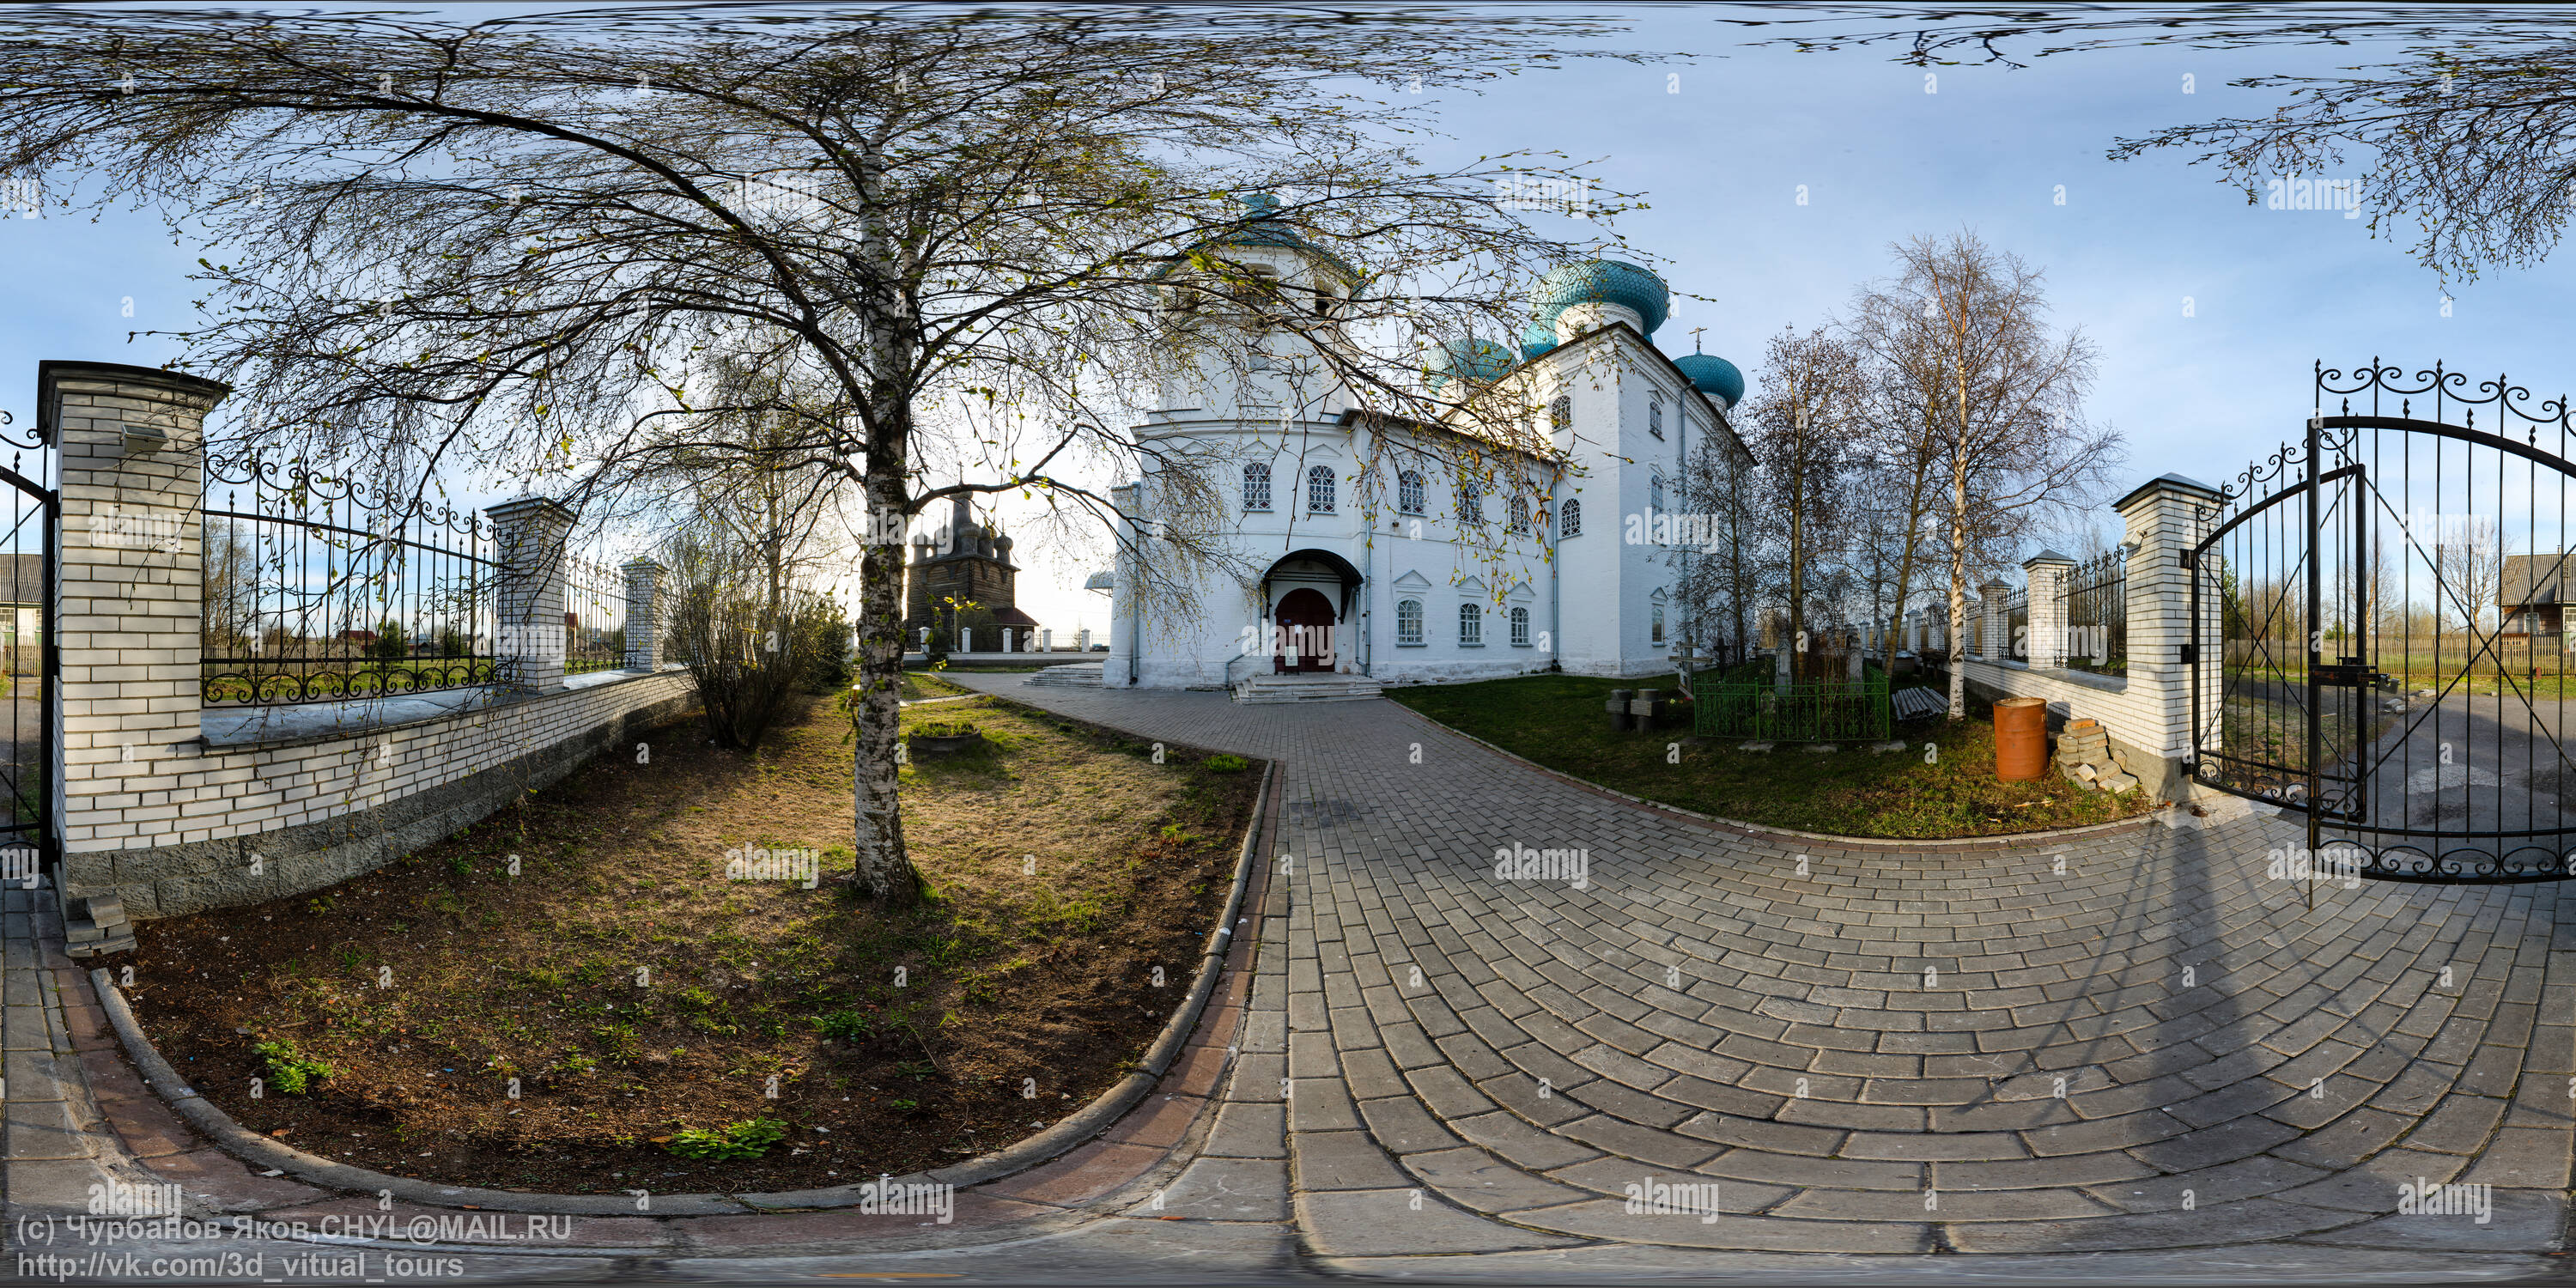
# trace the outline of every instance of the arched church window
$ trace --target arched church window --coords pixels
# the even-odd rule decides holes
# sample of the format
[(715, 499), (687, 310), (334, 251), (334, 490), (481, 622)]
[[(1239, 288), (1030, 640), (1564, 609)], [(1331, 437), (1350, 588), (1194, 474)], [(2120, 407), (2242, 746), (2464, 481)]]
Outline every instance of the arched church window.
[(1400, 645), (1420, 645), (1424, 643), (1424, 611), (1422, 602), (1417, 599), (1403, 599), (1396, 605), (1396, 642)]
[(1482, 613), (1480, 604), (1468, 603), (1460, 605), (1459, 616), (1459, 643), (1463, 646), (1481, 646)]
[(1461, 478), (1458, 488), (1458, 518), (1465, 523), (1481, 523), (1483, 519), (1480, 491), (1475, 481)]
[(1563, 538), (1580, 535), (1582, 514), (1579, 499), (1569, 498), (1559, 505), (1559, 533)]
[(1243, 506), (1246, 511), (1268, 511), (1272, 508), (1271, 495), (1271, 467), (1265, 463), (1255, 462), (1246, 464), (1243, 468)]
[(1662, 646), (1666, 641), (1666, 594), (1661, 590), (1656, 590), (1650, 598), (1650, 641), (1653, 645)]
[(1549, 408), (1550, 427), (1552, 431), (1565, 431), (1571, 429), (1572, 419), (1571, 401), (1570, 396), (1560, 395), (1551, 402)]
[(1666, 509), (1666, 495), (1664, 481), (1660, 473), (1650, 477), (1649, 488), (1649, 508), (1660, 512)]
[(1527, 647), (1531, 646), (1530, 611), (1525, 607), (1513, 607), (1510, 611), (1510, 626), (1511, 644), (1516, 647)]
[(1335, 509), (1335, 474), (1329, 467), (1318, 465), (1310, 468), (1307, 474), (1307, 511), (1313, 514), (1332, 513)]
[(1664, 406), (1660, 396), (1650, 397), (1648, 429), (1651, 435), (1659, 439), (1663, 438)]
[(1526, 498), (1514, 495), (1507, 500), (1507, 522), (1509, 531), (1516, 533), (1527, 533), (1530, 528), (1528, 505)]
[(1423, 476), (1416, 470), (1403, 470), (1398, 475), (1398, 504), (1400, 513), (1416, 515), (1424, 514), (1426, 510), (1426, 496)]

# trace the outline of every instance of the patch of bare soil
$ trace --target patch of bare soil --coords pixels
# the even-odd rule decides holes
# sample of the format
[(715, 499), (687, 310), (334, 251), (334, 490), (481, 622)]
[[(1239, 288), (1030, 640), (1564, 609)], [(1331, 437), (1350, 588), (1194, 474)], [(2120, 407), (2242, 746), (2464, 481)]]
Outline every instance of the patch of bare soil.
[[(969, 721), (988, 735), (982, 750), (905, 769), (904, 821), (912, 856), (936, 892), (923, 908), (890, 913), (834, 889), (851, 864), (852, 765), (846, 718), (816, 701), (753, 754), (716, 749), (692, 719), (651, 738), (649, 762), (611, 754), (405, 861), (310, 896), (142, 925), (133, 993), (138, 1014), (165, 1057), (239, 1122), (311, 1153), (411, 1177), (554, 1192), (771, 1190), (833, 1185), (953, 1163), (1021, 1139), (1084, 1104), (1125, 1075), (1185, 996), (1253, 807), (1261, 768), (1187, 748), (1155, 749), (1123, 735), (988, 698), (907, 712), (906, 724)], [(803, 889), (796, 864), (815, 859), (819, 888)]]

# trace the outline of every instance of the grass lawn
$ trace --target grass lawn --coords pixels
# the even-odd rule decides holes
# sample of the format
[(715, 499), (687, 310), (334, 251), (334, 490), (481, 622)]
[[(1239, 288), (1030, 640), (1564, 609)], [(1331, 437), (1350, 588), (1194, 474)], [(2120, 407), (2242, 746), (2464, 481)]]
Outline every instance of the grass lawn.
[(908, 702), (940, 697), (969, 695), (975, 691), (944, 680), (934, 673), (926, 671), (905, 671), (900, 701)]
[[(1012, 1143), (1088, 1102), (1127, 1072), (1184, 996), (1226, 892), (1260, 777), (1257, 765), (1223, 772), (1190, 748), (1152, 749), (1125, 736), (984, 697), (905, 713), (905, 723), (971, 721), (989, 737), (984, 751), (904, 769), (904, 822), (913, 858), (938, 891), (930, 907), (893, 915), (837, 892), (831, 878), (850, 867), (851, 769), (846, 720), (818, 701), (753, 755), (715, 749), (692, 718), (656, 732), (648, 765), (615, 754), (398, 863), (315, 895), (142, 925), (135, 971), (137, 1010), (165, 1056), (238, 1121), (309, 1152), (404, 1175), (498, 1187), (562, 1191), (794, 1189), (939, 1166)], [(728, 849), (815, 850), (823, 884), (727, 879)], [(745, 1158), (681, 1157), (733, 1124)], [(287, 1094), (295, 1063), (327, 1067), (301, 1094)]]
[[(2146, 811), (2145, 793), (2134, 791), (2118, 797), (2082, 789), (2053, 773), (2033, 783), (2003, 783), (1994, 779), (1991, 708), (1971, 697), (1968, 721), (1900, 723), (1895, 729), (1909, 743), (1904, 753), (1873, 753), (1852, 745), (1830, 754), (1811, 753), (1785, 742), (1768, 754), (1738, 751), (1734, 742), (1680, 748), (1680, 764), (1669, 763), (1669, 746), (1689, 736), (1686, 730), (1627, 733), (1611, 731), (1605, 705), (1612, 688), (1671, 687), (1671, 682), (1546, 675), (1455, 685), (1391, 688), (1387, 696), (1435, 720), (1561, 772), (1643, 798), (1727, 819), (1842, 835), (1940, 839), (2039, 830), (2110, 821)], [(1926, 763), (1927, 743), (1937, 747), (1936, 763)]]

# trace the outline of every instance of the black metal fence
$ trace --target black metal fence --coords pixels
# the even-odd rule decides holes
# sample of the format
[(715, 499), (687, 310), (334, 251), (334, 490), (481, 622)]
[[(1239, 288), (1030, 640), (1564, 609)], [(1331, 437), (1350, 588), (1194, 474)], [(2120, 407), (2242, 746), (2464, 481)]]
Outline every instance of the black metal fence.
[(499, 571), (488, 526), (480, 516), (403, 490), (330, 475), (294, 460), (280, 462), (254, 456), (232, 461), (209, 460), (203, 530), (202, 693), (207, 704), (235, 705), (306, 702), (393, 695), (490, 683), (496, 678), (493, 588)]
[(2059, 619), (2064, 628), (2063, 664), (2066, 668), (2113, 676), (2126, 676), (2126, 576), (2127, 558), (2116, 549), (2077, 565), (2061, 585)]
[(567, 675), (619, 669), (625, 666), (626, 640), (626, 610), (625, 573), (616, 566), (572, 556), (566, 560), (565, 615), (566, 642), (565, 671)]

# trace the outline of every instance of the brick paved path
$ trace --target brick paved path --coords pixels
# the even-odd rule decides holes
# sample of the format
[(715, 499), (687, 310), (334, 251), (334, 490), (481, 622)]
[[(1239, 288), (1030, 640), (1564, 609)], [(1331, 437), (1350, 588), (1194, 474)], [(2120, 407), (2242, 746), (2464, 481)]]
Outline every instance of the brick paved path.
[[(2295, 829), (2260, 817), (2191, 831), (2151, 824), (2049, 844), (1951, 851), (1829, 846), (1700, 825), (1588, 790), (1449, 734), (1389, 702), (1239, 707), (1219, 695), (1033, 688), (1016, 675), (962, 675), (958, 682), (1151, 737), (1280, 760), (1274, 866), (1238, 934), (1240, 962), (1164, 1086), (1106, 1137), (1040, 1168), (960, 1193), (953, 1228), (840, 1212), (586, 1217), (562, 1248), (469, 1239), (446, 1274), (465, 1279), (753, 1280), (902, 1273), (980, 1282), (1253, 1283), (1322, 1275), (1602, 1283), (1676, 1277), (2202, 1281), (2551, 1277), (2566, 1218), (2576, 1067), (2576, 926), (2553, 885), (2453, 891), (2386, 885), (2302, 891), (2263, 875), (2266, 851), (2297, 841)], [(8, 1253), (66, 1249), (23, 1222), (79, 1209), (89, 1183), (181, 1179), (190, 1211), (284, 1221), (359, 1209), (406, 1219), (444, 1211), (342, 1196), (253, 1170), (194, 1137), (129, 1068), (34, 895), (5, 895), (5, 1167)], [(2492, 1185), (2484, 1221), (2473, 1214), (2398, 1215), (2402, 1185)], [(1495, 850), (1583, 850), (1586, 881), (1497, 879)], [(148, 1254), (267, 1250), (291, 1279), (308, 1244), (253, 1238), (126, 1248)], [(373, 1236), (348, 1246), (377, 1255), (415, 1249)], [(1672, 1209), (1632, 1212), (1632, 1188)]]
[[(2267, 852), (2301, 839), (2287, 822), (2256, 817), (2205, 829), (2159, 825), (1984, 852), (1833, 846), (1703, 826), (1588, 791), (1456, 737), (1386, 701), (1241, 707), (1219, 695), (1056, 689), (967, 674), (959, 682), (1150, 737), (1284, 760), (1285, 900), (1275, 884), (1240, 1059), (1197, 1170), (1285, 1157), (1292, 1216), (1309, 1253), (1363, 1259), (1562, 1248), (1566, 1265), (1607, 1244), (1804, 1253), (2062, 1253), (2293, 1242), (2312, 1248), (2546, 1252), (2563, 1236), (2576, 1088), (2576, 906), (2551, 885), (2452, 890), (2388, 884), (2301, 889), (2265, 875)], [(2403, 1185), (2491, 1184), (2490, 1216), (2398, 1215)], [(1497, 879), (1496, 849), (1585, 850), (1587, 881)], [(1714, 1183), (1721, 1218), (1630, 1212), (1631, 1187)]]

